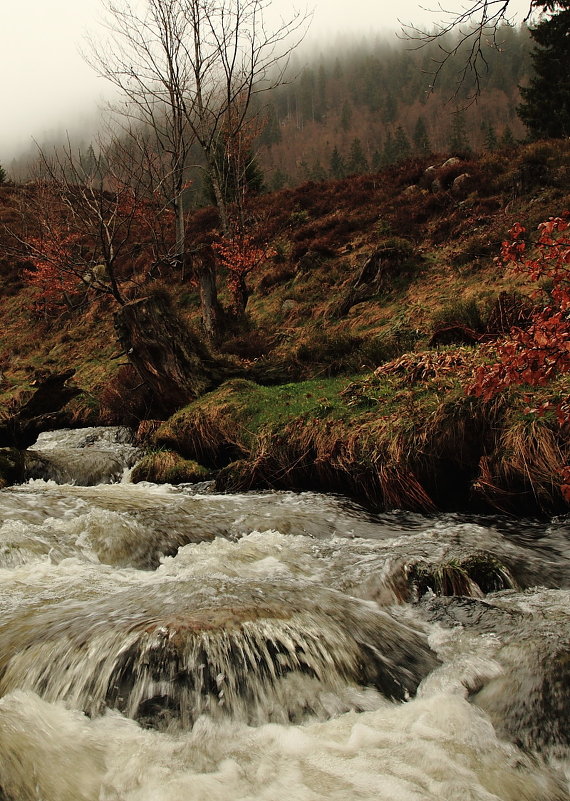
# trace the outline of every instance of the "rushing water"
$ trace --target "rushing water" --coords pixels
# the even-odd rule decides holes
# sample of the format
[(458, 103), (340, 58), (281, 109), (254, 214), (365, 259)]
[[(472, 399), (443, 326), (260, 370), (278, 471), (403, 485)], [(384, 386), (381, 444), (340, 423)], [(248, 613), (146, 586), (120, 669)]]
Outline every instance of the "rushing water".
[(128, 483), (128, 469), (138, 456), (122, 430), (88, 430), (42, 435), (29, 462), (31, 479), (26, 484), (0, 492), (0, 801), (336, 801), (561, 801), (569, 799), (570, 759), (570, 521), (562, 518), (545, 523), (444, 515), (430, 518), (403, 512), (373, 516), (343, 499), (310, 493), (211, 494), (206, 486), (175, 487)]

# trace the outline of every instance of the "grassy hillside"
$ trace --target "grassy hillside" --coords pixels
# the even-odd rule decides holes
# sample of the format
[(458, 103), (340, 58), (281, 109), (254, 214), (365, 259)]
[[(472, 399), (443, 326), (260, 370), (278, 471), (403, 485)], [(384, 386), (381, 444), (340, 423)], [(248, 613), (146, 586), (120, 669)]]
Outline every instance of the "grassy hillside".
[[(422, 508), (453, 505), (453, 493), (463, 504), (478, 483), (478, 498), (504, 509), (514, 506), (508, 492), (522, 493), (530, 507), (560, 508), (559, 472), (568, 455), (568, 437), (548, 417), (538, 420), (529, 416), (523, 390), (490, 404), (464, 395), (472, 364), (480, 357), (473, 340), (500, 336), (533, 305), (532, 286), (496, 261), (501, 242), (517, 220), (532, 231), (541, 221), (570, 209), (570, 143), (560, 141), (536, 143), (475, 158), (449, 160), (446, 155), (410, 161), (382, 173), (302, 186), (255, 198), (250, 209), (257, 241), (271, 244), (276, 254), (251, 275), (247, 325), (229, 330), (219, 347), (275, 387), (236, 382), (195, 403), (181, 423), (171, 422), (154, 434), (153, 447), (169, 448), (218, 470), (220, 487), (316, 485), (370, 496), (378, 506), (394, 504)], [(96, 298), (80, 309), (42, 318), (32, 311), (34, 291), (23, 278), (26, 263), (0, 251), (0, 371), (0, 401), (7, 412), (44, 372), (76, 368), (75, 382), (86, 392), (70, 405), (70, 423), (134, 421), (145, 414), (132, 398), (142, 389), (124, 384), (113, 328), (113, 307), (107, 298)], [(165, 286), (190, 325), (199, 328), (198, 290), (192, 279), (165, 268), (138, 292)], [(2, 223), (26, 227), (25, 187), (3, 186), (0, 197)], [(216, 214), (206, 208), (190, 219), (190, 240), (207, 242), (215, 232)], [(539, 392), (559, 397), (570, 392), (566, 378)], [(525, 466), (525, 453), (516, 449), (534, 448), (533, 465)], [(301, 467), (291, 471), (278, 449)], [(398, 366), (397, 359), (407, 352), (416, 353)], [(374, 379), (373, 369), (387, 365)], [(425, 351), (437, 354), (431, 364)]]

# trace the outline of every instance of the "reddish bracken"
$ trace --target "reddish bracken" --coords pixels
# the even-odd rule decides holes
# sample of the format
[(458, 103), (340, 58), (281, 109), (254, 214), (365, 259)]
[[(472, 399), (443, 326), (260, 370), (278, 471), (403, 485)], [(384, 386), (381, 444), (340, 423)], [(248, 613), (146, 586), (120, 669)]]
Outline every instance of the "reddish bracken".
[[(513, 328), (503, 342), (495, 346), (493, 352), (497, 360), (494, 364), (476, 367), (468, 392), (488, 400), (512, 385), (544, 386), (556, 376), (570, 372), (570, 213), (565, 213), (562, 217), (551, 218), (538, 226), (539, 236), (531, 252), (524, 238), (525, 228), (517, 222), (510, 231), (511, 238), (503, 243), (500, 260), (507, 266), (537, 282), (547, 282), (548, 289), (537, 289), (536, 294), (544, 297), (543, 305), (533, 315), (531, 324), (527, 329)], [(560, 426), (570, 426), (570, 400), (547, 401), (527, 411), (537, 414), (553, 411)], [(570, 502), (570, 465), (563, 469), (561, 490)]]

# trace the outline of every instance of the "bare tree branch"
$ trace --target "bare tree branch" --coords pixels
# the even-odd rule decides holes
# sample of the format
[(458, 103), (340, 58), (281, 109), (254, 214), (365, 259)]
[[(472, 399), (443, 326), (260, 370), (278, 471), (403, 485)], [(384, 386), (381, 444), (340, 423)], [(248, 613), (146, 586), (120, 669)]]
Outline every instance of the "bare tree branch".
[[(431, 33), (410, 24), (402, 24), (403, 38), (415, 43), (414, 49), (419, 49), (430, 44), (437, 44), (441, 56), (433, 59), (432, 90), (436, 85), (442, 71), (448, 64), (457, 63), (457, 85), (455, 97), (469, 76), (473, 79), (474, 87), (467, 100), (473, 102), (480, 95), (482, 78), (489, 68), (485, 52), (490, 47), (500, 50), (501, 46), (501, 26), (512, 26), (514, 17), (511, 6), (511, 0), (476, 0), (458, 12), (447, 9), (440, 3), (436, 9), (425, 9), (440, 17)], [(524, 21), (528, 21), (534, 8), (548, 5), (537, 0), (529, 0), (529, 6)]]

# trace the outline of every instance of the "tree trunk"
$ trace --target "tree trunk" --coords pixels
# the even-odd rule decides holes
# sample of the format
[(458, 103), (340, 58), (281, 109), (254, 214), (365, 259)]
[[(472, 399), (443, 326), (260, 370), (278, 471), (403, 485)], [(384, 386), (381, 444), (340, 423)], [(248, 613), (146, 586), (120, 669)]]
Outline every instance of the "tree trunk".
[(208, 341), (213, 344), (218, 343), (220, 338), (223, 312), (218, 301), (217, 293), (216, 274), (216, 266), (213, 259), (205, 256), (196, 259), (196, 265), (199, 282), (202, 326), (205, 335)]
[(175, 256), (177, 262), (180, 268), (181, 276), (181, 280), (184, 280), (185, 262), (185, 232), (184, 211), (182, 194), (180, 191), (175, 200), (175, 223), (176, 233)]
[(230, 225), (227, 204), (224, 195), (218, 169), (214, 159), (208, 153), (207, 157), (208, 165), (208, 172), (212, 187), (219, 215), (222, 232), (225, 237), (230, 233)]
[(168, 412), (185, 405), (237, 372), (211, 355), (204, 344), (185, 324), (177, 315), (166, 295), (157, 294), (152, 296), (132, 301), (121, 308), (115, 315), (115, 326), (119, 340), (132, 364), (164, 410)]

